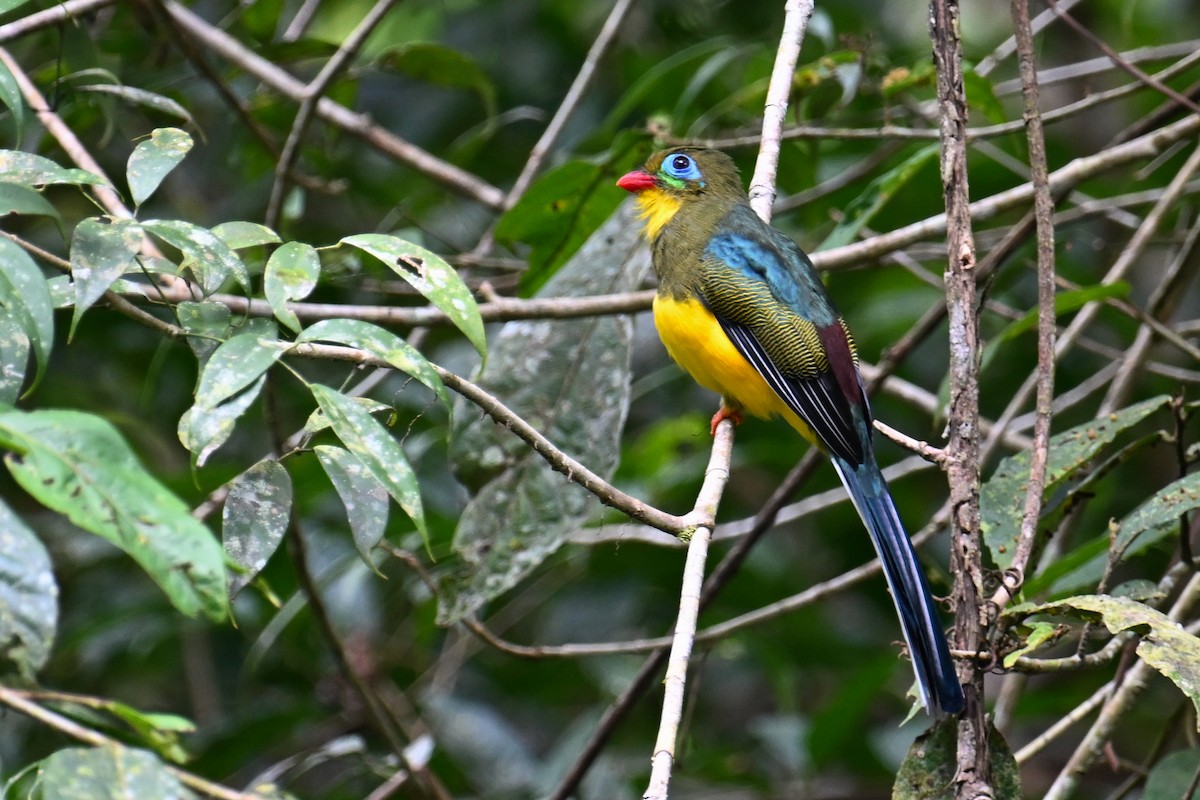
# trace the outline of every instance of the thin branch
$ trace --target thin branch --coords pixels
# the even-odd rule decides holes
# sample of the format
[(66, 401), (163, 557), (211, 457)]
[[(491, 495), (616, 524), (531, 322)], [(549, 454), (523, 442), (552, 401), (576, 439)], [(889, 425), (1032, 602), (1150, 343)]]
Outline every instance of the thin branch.
[[(971, 225), (966, 150), (966, 105), (957, 0), (931, 0), (930, 27), (937, 82), (941, 152), (940, 167), (946, 213), (948, 264), (945, 281), (949, 329), (950, 395), (946, 473), (952, 510), (951, 565), (955, 580), (952, 598), (956, 618), (953, 639), (956, 649), (974, 652), (983, 644), (984, 613), (979, 508), (979, 376), (980, 352), (976, 311), (976, 255)], [(983, 675), (974, 663), (960, 661), (959, 678), (966, 687), (966, 707), (958, 722), (955, 785), (955, 798), (992, 797), (987, 728), (984, 718)]]
[[(701, 590), (711, 526), (699, 528), (689, 548), (675, 636), (667, 662), (666, 687), (659, 730), (652, 758), (652, 770), (644, 800), (667, 800), (684, 695), (687, 666), (694, 641), (696, 621), (701, 605)], [(766, 95), (763, 124), (763, 137), (748, 193), (750, 205), (763, 221), (769, 223), (775, 196), (775, 179), (781, 147), (780, 138), (794, 76), (795, 68), (807, 24), (813, 10), (813, 0), (787, 0), (782, 33)], [(732, 423), (722, 423), (717, 430), (719, 440), (722, 428), (728, 427), (729, 445), (732, 446)], [(720, 442), (714, 442), (714, 460)], [(714, 511), (719, 492), (711, 503)], [(724, 462), (727, 471), (729, 461)]]
[(1036, 539), (1046, 478), (1052, 410), (1054, 397), (1054, 344), (1056, 332), (1055, 281), (1054, 201), (1050, 192), (1044, 135), (1039, 112), (1039, 94), (1028, 0), (1012, 0), (1011, 9), (1018, 52), (1022, 89), (1036, 221), (1038, 293), (1037, 385), (1034, 445), (1030, 453), (1029, 478), (1018, 538), (1012, 561), (991, 601), (994, 607), (1002, 609), (1022, 585)]
[[(0, 685), (0, 702), (25, 715), (79, 741), (95, 747), (122, 747), (121, 742), (90, 729), (63, 715), (48, 709), (33, 701), (30, 693)], [(264, 796), (256, 793), (246, 793), (231, 789), (174, 766), (164, 764), (164, 768), (177, 778), (180, 782), (192, 789), (219, 800), (263, 800)]]
[[(1181, 169), (1174, 177), (1163, 194), (1102, 279), (1101, 284), (1106, 285), (1122, 279), (1138, 259), (1165, 217), (1174, 207), (1191, 177), (1200, 167), (1200, 146), (1198, 146)], [(1055, 361), (1061, 360), (1074, 346), (1084, 331), (1094, 320), (1105, 303), (1094, 301), (1084, 305), (1057, 339), (1055, 346)], [(993, 450), (998, 436), (1026, 404), (1036, 385), (1036, 374), (1031, 374), (1013, 396), (983, 448), (985, 456)], [(1181, 123), (1200, 119), (1200, 117), (1190, 117)]]
[(504, 199), (503, 210), (511, 209), (525, 193), (550, 151), (558, 140), (568, 121), (574, 113), (595, 76), (600, 61), (611, 46), (628, 12), (632, 6), (633, 0), (616, 0), (606, 20), (588, 52), (575, 78), (551, 120), (534, 146), (522, 170)]
[[(550, 800), (566, 800), (571, 797), (617, 727), (630, 713), (638, 699), (649, 690), (667, 658), (667, 651), (659, 648), (646, 659), (624, 693), (607, 708), (593, 733), (550, 796)], [(785, 502), (810, 476), (821, 459), (818, 451), (810, 450), (793, 469), (762, 507), (755, 521), (754, 529), (733, 548), (717, 566), (705, 582), (700, 602), (701, 611), (708, 606), (737, 572), (761, 537), (774, 523), (775, 517)]]
[(781, 137), (794, 77), (795, 67), (807, 25), (813, 11), (813, 0), (788, 0), (785, 4), (785, 19), (766, 95), (759, 151), (748, 192), (751, 206), (764, 221), (769, 222), (776, 194), (776, 175), (781, 148)]
[[(578, 530), (568, 535), (567, 540), (573, 544), (592, 546), (609, 542), (629, 543), (634, 542), (678, 548), (682, 545), (677, 538), (645, 525), (629, 524), (610, 524)], [(843, 487), (839, 487), (805, 497), (781, 508), (776, 517), (775, 524), (780, 525), (796, 521), (817, 512), (850, 501)], [(901, 479), (933, 468), (933, 463), (920, 456), (912, 456), (882, 469), (885, 479), (889, 486)], [(720, 523), (714, 532), (713, 541), (730, 541), (749, 535), (755, 527), (756, 518), (744, 518), (740, 520)]]
[[(708, 549), (713, 529), (712, 525), (701, 525), (691, 536), (681, 584), (679, 609), (665, 674), (663, 707), (653, 755), (651, 776), (644, 797), (653, 800), (666, 800), (684, 703), (687, 669), (695, 639)], [(718, 425), (704, 484), (698, 497), (694, 513), (707, 519), (714, 519), (721, 496), (728, 479), (732, 453), (734, 425), (728, 418)]]
[[(502, 207), (504, 193), (476, 176), (435, 156), (374, 123), (368, 115), (357, 113), (327, 98), (319, 99), (316, 109), (317, 116), (347, 132), (362, 139), (375, 148), (456, 192), (489, 208), (497, 210)], [(288, 98), (298, 102), (305, 97), (305, 84), (264, 58), (252, 52), (231, 36), (207, 22), (176, 0), (165, 0), (163, 6), (179, 25), (206, 48), (228, 60)]]
[[(1050, 174), (1048, 183), (1055, 194), (1064, 186), (1071, 186), (1116, 167), (1140, 159), (1153, 157), (1167, 147), (1200, 131), (1200, 117), (1190, 116), (1144, 136), (1090, 155), (1077, 158)], [(828, 270), (874, 260), (919, 241), (946, 235), (946, 214), (939, 214), (863, 241), (812, 254), (812, 259), (817, 268)], [(1029, 203), (1033, 197), (1032, 183), (1024, 183), (970, 204), (970, 218), (976, 222), (988, 220), (1007, 210)]]
[(128, 219), (134, 216), (113, 188), (114, 184), (76, 135), (51, 108), (44, 97), (19, 64), (5, 48), (0, 48), (0, 63), (8, 69), (27, 104), (47, 131), (77, 166), (99, 176), (106, 182), (102, 185), (88, 187), (102, 207), (113, 217)]
[(377, 0), (360, 22), (323, 66), (317, 76), (305, 86), (303, 95), (287, 139), (276, 163), (275, 176), (265, 215), (265, 226), (272, 229), (277, 228), (289, 177), (297, 161), (301, 145), (315, 114), (318, 103), (333, 81), (344, 69), (361, 48), (367, 38), (398, 0)]
[[(1191, 225), (1185, 240), (1169, 266), (1148, 303), (1147, 311), (1150, 318), (1164, 321), (1169, 318), (1181, 301), (1188, 284), (1200, 266), (1200, 259), (1194, 256), (1196, 245), (1200, 237), (1200, 218)], [(1104, 416), (1115, 409), (1129, 396), (1134, 378), (1146, 364), (1148, 354), (1153, 341), (1153, 326), (1144, 323), (1139, 329), (1132, 344), (1127, 348), (1118, 370), (1098, 411), (1098, 416)]]
[(1060, 8), (1055, 0), (1046, 0), (1049, 8), (1073, 29), (1099, 49), (1119, 68), (1196, 114), (1200, 114), (1200, 105), (1149, 75), (1123, 58), (1105, 42), (1078, 21), (1065, 10)]
[[(478, 305), (483, 322), (500, 322), (529, 319), (565, 319), (642, 312), (650, 309), (655, 290), (578, 297), (535, 298), (529, 299), (500, 297)], [(451, 325), (450, 320), (444, 312), (430, 305), (422, 306), (355, 305), (343, 304), (292, 302), (286, 306), (300, 319), (306, 321), (340, 318), (356, 319), (386, 325), (421, 327)], [(235, 295), (214, 294), (207, 299), (226, 305), (235, 314), (269, 318), (275, 314), (267, 300), (251, 299)], [(128, 295), (155, 301), (159, 300), (158, 293), (148, 288), (144, 291)], [(175, 302), (191, 298), (167, 295), (166, 299)]]
[(41, 10), (0, 26), (0, 43), (12, 40), (31, 32), (62, 23), (67, 20), (74, 20), (93, 11), (115, 4), (118, 0), (66, 0), (48, 8)]

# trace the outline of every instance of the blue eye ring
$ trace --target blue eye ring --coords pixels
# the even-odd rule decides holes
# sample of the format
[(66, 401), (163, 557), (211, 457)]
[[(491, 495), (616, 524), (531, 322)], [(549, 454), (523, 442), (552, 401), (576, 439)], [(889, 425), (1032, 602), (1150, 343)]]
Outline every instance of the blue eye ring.
[(663, 168), (667, 175), (678, 180), (699, 182), (703, 185), (702, 175), (694, 158), (683, 153), (677, 152), (666, 155), (663, 161)]

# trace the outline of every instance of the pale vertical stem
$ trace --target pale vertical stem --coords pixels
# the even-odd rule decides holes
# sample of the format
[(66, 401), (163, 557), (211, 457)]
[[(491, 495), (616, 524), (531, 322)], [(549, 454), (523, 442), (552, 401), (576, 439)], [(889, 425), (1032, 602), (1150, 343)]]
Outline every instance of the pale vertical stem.
[(750, 205), (764, 221), (770, 222), (776, 191), (776, 177), (781, 148), (782, 134), (797, 61), (807, 25), (814, 8), (814, 0), (788, 0), (785, 4), (785, 19), (779, 47), (767, 90), (760, 148), (749, 190)]
[[(712, 534), (711, 525), (701, 524), (693, 531), (684, 572), (679, 613), (666, 671), (663, 710), (652, 762), (652, 772), (644, 800), (666, 800), (683, 706), (687, 666), (694, 643), (708, 546)], [(813, 9), (813, 0), (787, 0), (782, 34), (768, 88), (764, 116), (762, 142), (750, 190), (750, 204), (763, 220), (769, 222), (775, 195), (775, 178), (783, 126), (796, 63), (805, 30)], [(690, 517), (700, 520), (713, 518), (728, 474), (733, 437), (733, 423), (726, 421), (718, 425), (709, 470), (709, 478), (718, 469), (724, 474), (714, 495), (706, 498), (703, 490)]]
[(687, 517), (696, 521), (690, 540), (682, 582), (679, 610), (664, 680), (664, 697), (662, 714), (652, 760), (651, 776), (644, 798), (648, 800), (666, 800), (684, 703), (687, 667), (694, 644), (708, 549), (711, 540), (716, 512), (728, 478), (734, 438), (732, 421), (726, 419), (718, 426), (705, 478), (694, 509)]

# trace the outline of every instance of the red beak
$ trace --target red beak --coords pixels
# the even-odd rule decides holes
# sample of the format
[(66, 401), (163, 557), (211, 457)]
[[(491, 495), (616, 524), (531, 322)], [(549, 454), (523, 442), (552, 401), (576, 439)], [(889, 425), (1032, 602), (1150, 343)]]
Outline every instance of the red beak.
[(657, 186), (657, 180), (655, 176), (643, 170), (634, 170), (622, 176), (616, 183), (617, 186), (627, 191), (636, 193)]

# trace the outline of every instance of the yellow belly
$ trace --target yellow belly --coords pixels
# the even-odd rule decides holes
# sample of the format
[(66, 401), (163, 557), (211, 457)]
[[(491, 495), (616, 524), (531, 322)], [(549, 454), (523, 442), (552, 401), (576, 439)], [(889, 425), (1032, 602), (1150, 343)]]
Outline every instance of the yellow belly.
[(763, 418), (781, 416), (810, 441), (815, 441), (812, 431), (782, 400), (759, 373), (737, 350), (711, 312), (697, 299), (680, 300), (658, 295), (653, 305), (655, 323), (662, 341), (671, 357), (701, 385), (719, 394), (726, 406)]

